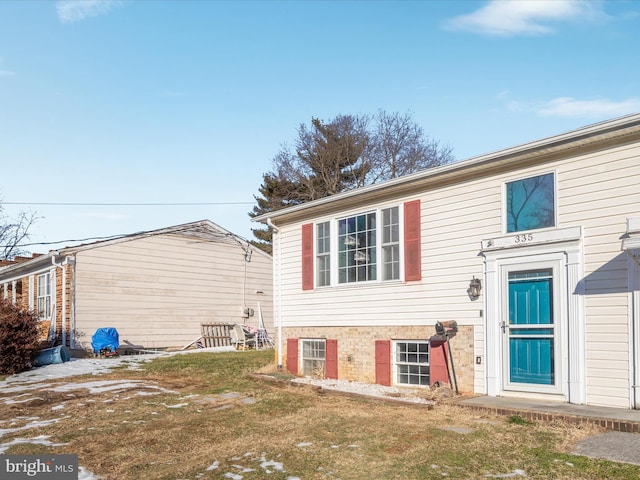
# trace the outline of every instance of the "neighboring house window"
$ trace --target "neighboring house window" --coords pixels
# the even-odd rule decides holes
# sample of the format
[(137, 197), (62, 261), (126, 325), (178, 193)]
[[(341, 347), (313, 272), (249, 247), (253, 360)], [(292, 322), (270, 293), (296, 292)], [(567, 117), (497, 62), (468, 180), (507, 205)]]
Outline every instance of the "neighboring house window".
[(376, 264), (376, 212), (371, 212), (338, 220), (338, 283), (349, 283), (375, 280), (377, 277)]
[(396, 280), (400, 278), (400, 233), (399, 210), (398, 206), (382, 210), (382, 274), (383, 280)]
[(396, 341), (394, 344), (394, 365), (396, 384), (405, 385), (429, 386), (430, 382), (429, 351), (429, 344), (425, 341)]
[(330, 261), (330, 222), (316, 224), (316, 269), (317, 275), (316, 282), (316, 286), (326, 286), (330, 285), (330, 272), (331, 268)]
[(326, 348), (324, 339), (304, 339), (301, 341), (302, 345), (302, 374), (321, 378), (324, 378), (326, 358)]
[(49, 272), (38, 276), (37, 305), (38, 315), (40, 319), (49, 319), (51, 316), (52, 290), (51, 281), (51, 275)]
[(555, 177), (553, 173), (547, 174), (506, 183), (506, 223), (508, 233), (551, 227), (555, 226)]

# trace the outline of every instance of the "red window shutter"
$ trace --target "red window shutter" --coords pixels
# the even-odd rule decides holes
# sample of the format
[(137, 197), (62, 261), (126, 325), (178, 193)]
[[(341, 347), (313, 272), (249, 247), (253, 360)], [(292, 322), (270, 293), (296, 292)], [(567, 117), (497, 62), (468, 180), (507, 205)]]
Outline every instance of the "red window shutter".
[(325, 342), (325, 377), (328, 379), (338, 379), (338, 351), (337, 340), (333, 339), (327, 339)]
[(287, 338), (287, 349), (286, 368), (290, 373), (294, 374), (298, 373), (298, 338)]
[(377, 340), (375, 343), (375, 363), (376, 383), (385, 386), (391, 386), (391, 342), (387, 340)]
[(429, 362), (430, 386), (433, 386), (437, 383), (441, 385), (450, 384), (449, 378), (448, 353), (448, 346), (446, 340), (440, 340), (430, 339), (429, 346)]
[(420, 200), (415, 200), (404, 203), (404, 249), (405, 281), (414, 281), (421, 280), (421, 230), (420, 219), (421, 213)]
[(314, 275), (313, 238), (313, 224), (302, 224), (302, 290), (311, 290), (314, 286)]

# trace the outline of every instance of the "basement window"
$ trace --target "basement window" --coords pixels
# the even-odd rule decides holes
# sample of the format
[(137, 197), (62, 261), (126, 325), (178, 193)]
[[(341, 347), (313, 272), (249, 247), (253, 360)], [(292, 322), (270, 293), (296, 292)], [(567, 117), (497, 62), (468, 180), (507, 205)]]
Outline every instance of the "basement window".
[(422, 386), (430, 386), (429, 345), (427, 341), (394, 341), (394, 361), (395, 383), (399, 385)]
[(326, 344), (324, 339), (304, 339), (302, 342), (302, 366), (303, 374), (317, 378), (324, 378), (326, 362)]

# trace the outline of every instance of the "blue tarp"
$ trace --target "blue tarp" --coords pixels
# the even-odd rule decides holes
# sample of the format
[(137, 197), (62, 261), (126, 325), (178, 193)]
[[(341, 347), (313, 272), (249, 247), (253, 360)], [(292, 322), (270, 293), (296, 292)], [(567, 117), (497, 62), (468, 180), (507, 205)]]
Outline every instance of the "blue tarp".
[(115, 351), (119, 346), (119, 335), (116, 329), (112, 327), (108, 327), (106, 328), (99, 328), (92, 337), (92, 341), (91, 343), (94, 353), (97, 354), (104, 349), (108, 349), (111, 351)]

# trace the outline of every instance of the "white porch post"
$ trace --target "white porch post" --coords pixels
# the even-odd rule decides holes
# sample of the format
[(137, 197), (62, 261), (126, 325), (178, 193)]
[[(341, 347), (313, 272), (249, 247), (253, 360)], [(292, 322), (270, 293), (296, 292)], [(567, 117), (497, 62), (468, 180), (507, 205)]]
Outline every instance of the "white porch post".
[(581, 280), (583, 276), (582, 271), (581, 250), (572, 250), (567, 252), (566, 276), (567, 280), (567, 306), (569, 363), (568, 368), (568, 403), (581, 404), (586, 403), (585, 366), (586, 362), (585, 329), (586, 331), (583, 305), (584, 301), (584, 285)]
[(488, 396), (496, 396), (500, 394), (501, 390), (501, 360), (500, 353), (502, 349), (501, 340), (502, 339), (499, 324), (500, 292), (497, 268), (497, 262), (493, 259), (487, 260), (485, 257), (485, 324), (486, 337), (485, 341), (486, 349), (485, 355), (486, 363), (486, 391)]

